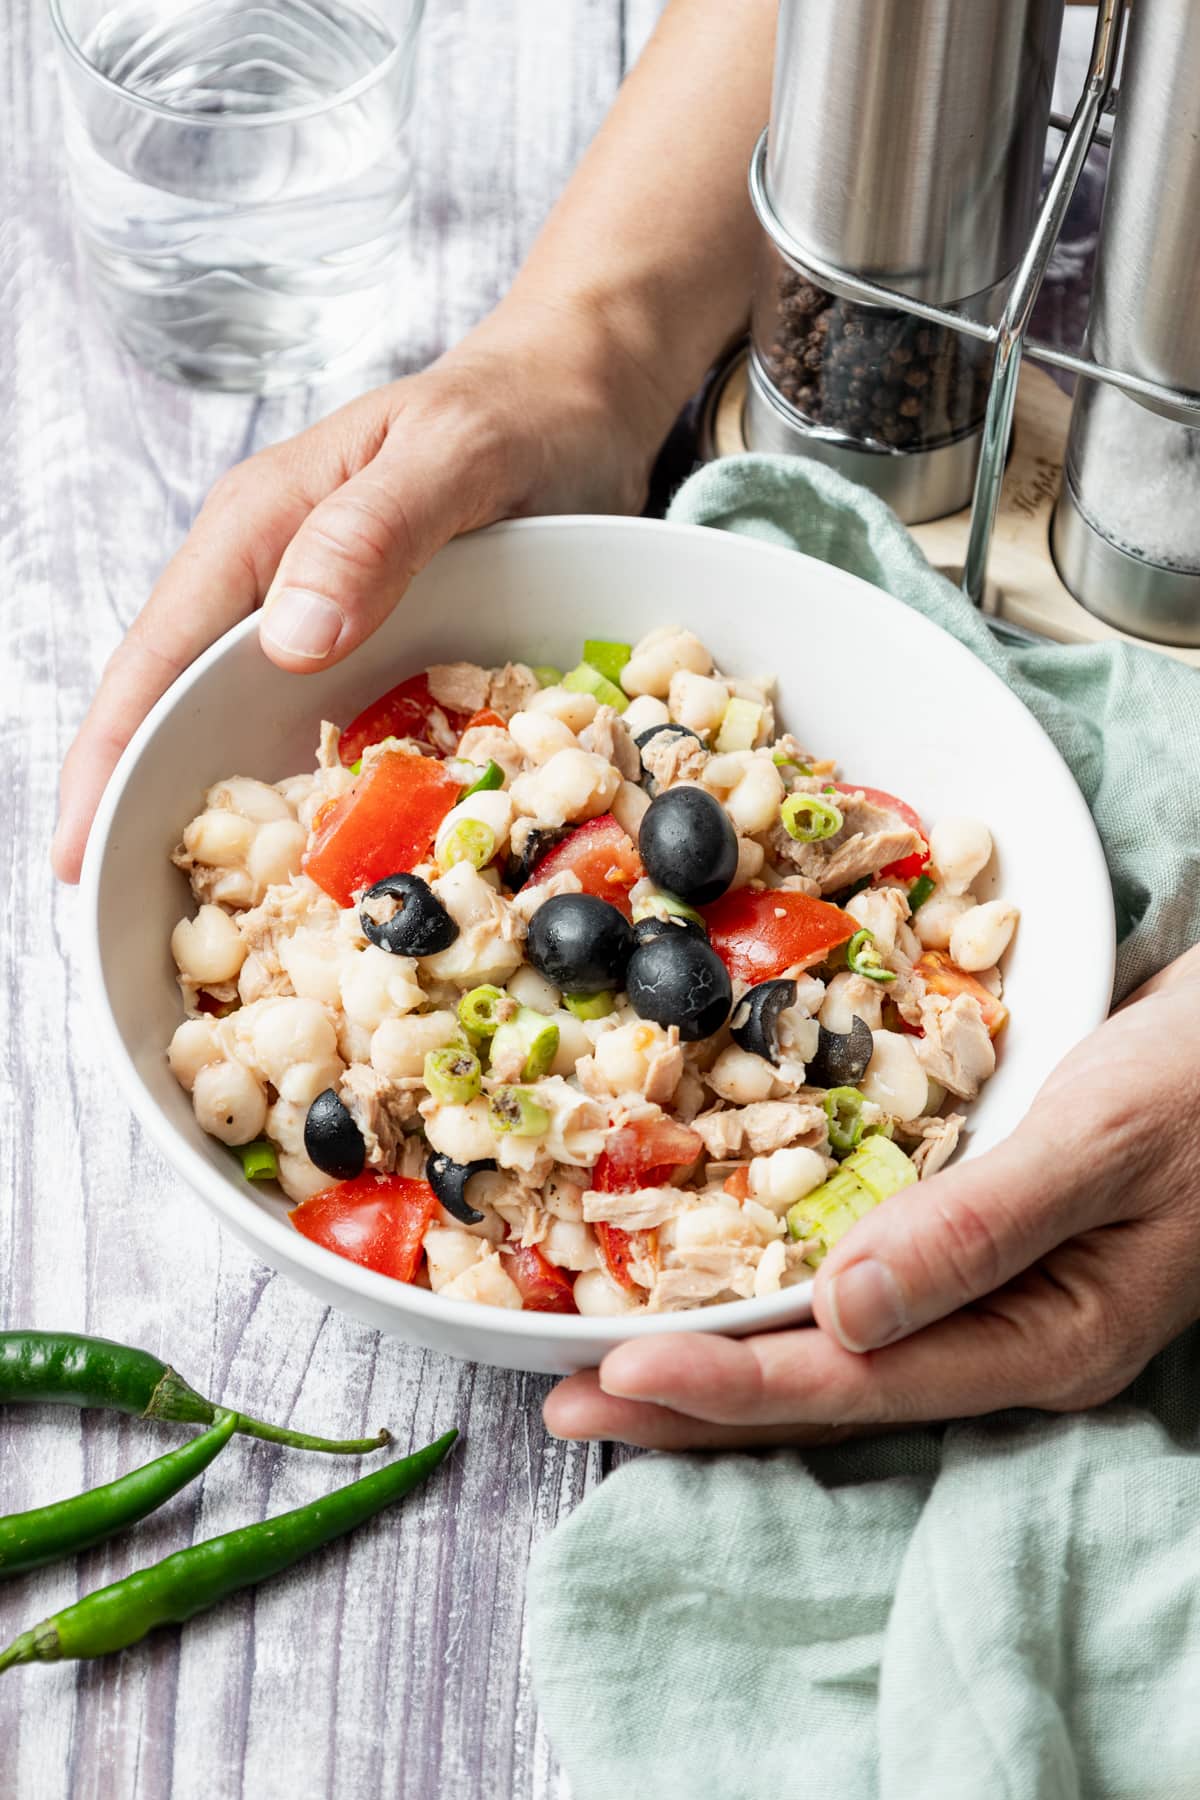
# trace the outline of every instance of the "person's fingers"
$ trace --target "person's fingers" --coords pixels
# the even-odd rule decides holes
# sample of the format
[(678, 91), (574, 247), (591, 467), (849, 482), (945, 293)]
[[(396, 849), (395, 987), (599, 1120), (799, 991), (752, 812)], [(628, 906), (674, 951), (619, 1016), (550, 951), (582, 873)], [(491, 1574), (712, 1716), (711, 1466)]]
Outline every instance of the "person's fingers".
[(1090, 1156), (1066, 1154), (1048, 1109), (1033, 1113), (1010, 1139), (987, 1155), (904, 1189), (862, 1220), (820, 1265), (813, 1293), (816, 1323), (849, 1351), (864, 1352), (892, 1343), (996, 1289), (1073, 1235), (1103, 1221), (1108, 1204), (1105, 1184), (1095, 1179)]
[(556, 1437), (573, 1440), (622, 1442), (640, 1448), (664, 1450), (754, 1448), (772, 1444), (821, 1445), (837, 1442), (855, 1433), (853, 1427), (809, 1426), (798, 1424), (786, 1431), (775, 1425), (745, 1426), (715, 1424), (651, 1403), (623, 1399), (604, 1393), (594, 1369), (565, 1378), (547, 1397), (542, 1410), (546, 1427)]
[(446, 414), (399, 415), (378, 452), (368, 464), (315, 507), (284, 551), (265, 603), (260, 637), (266, 654), (283, 667), (302, 673), (339, 661), (370, 635), (395, 606), (416, 573), (455, 535), (501, 518), (509, 505), (511, 470), (468, 437), (462, 416), (448, 409)]

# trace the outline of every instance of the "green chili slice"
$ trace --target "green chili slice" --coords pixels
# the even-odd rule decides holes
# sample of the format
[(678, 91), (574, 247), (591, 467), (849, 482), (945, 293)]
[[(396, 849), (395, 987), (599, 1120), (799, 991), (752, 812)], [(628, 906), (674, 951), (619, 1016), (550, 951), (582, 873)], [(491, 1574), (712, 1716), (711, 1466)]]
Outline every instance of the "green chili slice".
[(519, 1006), (514, 1016), (499, 1026), (491, 1042), (490, 1065), (494, 1074), (532, 1082), (547, 1073), (558, 1051), (559, 1027), (552, 1018), (531, 1008)]
[(811, 765), (800, 760), (782, 755), (776, 754), (772, 760), (777, 767), (784, 768), (788, 767), (795, 768), (801, 776), (811, 777), (813, 773)]
[(489, 1121), (494, 1131), (521, 1137), (535, 1137), (543, 1135), (549, 1129), (550, 1115), (529, 1090), (513, 1086), (499, 1088), (492, 1094), (489, 1105)]
[(615, 1009), (615, 995), (610, 991), (601, 991), (592, 994), (564, 996), (565, 1008), (581, 1021), (590, 1021), (605, 1017)]
[(848, 1153), (856, 1148), (863, 1136), (862, 1106), (864, 1097), (857, 1089), (850, 1087), (839, 1087), (829, 1090), (825, 1095), (823, 1103), (828, 1122), (829, 1139), (834, 1150)]
[(907, 898), (911, 917), (932, 894), (936, 885), (935, 881), (927, 875), (921, 875), (913, 883), (908, 891)]
[(517, 1013), (517, 1002), (508, 994), (493, 984), (485, 984), (470, 990), (461, 997), (457, 1010), (460, 1023), (469, 1034), (477, 1038), (492, 1037), (500, 1025)]
[(240, 1147), (237, 1152), (241, 1160), (243, 1173), (247, 1180), (277, 1179), (279, 1171), (276, 1148), (269, 1140), (260, 1139)]
[(428, 1052), (425, 1057), (423, 1077), (425, 1084), (433, 1098), (445, 1104), (466, 1104), (478, 1095), (481, 1085), (481, 1066), (479, 1060), (472, 1051), (452, 1046)]
[(463, 800), (477, 793), (499, 789), (504, 785), (504, 770), (493, 760), (489, 760), (479, 777), (465, 789), (459, 800)]
[(461, 862), (468, 862), (477, 870), (482, 869), (494, 856), (496, 848), (496, 837), (492, 828), (482, 821), (465, 818), (449, 832), (441, 848), (439, 859), (444, 869), (448, 869)]
[(896, 978), (895, 973), (885, 967), (871, 931), (863, 927), (852, 937), (847, 946), (847, 965), (853, 973), (878, 983), (892, 983)]
[(833, 836), (842, 829), (844, 819), (840, 808), (833, 802), (808, 793), (796, 793), (788, 796), (781, 805), (780, 815), (784, 828), (792, 839), (801, 842), (818, 842)]

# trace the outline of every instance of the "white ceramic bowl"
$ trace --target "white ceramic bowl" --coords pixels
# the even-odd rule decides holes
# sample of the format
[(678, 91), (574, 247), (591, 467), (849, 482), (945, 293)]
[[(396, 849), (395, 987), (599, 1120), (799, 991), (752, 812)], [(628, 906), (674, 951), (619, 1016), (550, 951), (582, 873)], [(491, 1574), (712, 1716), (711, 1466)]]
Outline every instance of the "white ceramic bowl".
[[(614, 1343), (638, 1333), (719, 1329), (734, 1335), (809, 1319), (808, 1286), (759, 1300), (630, 1321), (515, 1313), (446, 1300), (358, 1267), (301, 1237), (287, 1222), (285, 1204), (245, 1182), (231, 1153), (197, 1128), (189, 1100), (168, 1072), (164, 1051), (181, 1016), (168, 935), (191, 897), (167, 857), (210, 783), (237, 772), (272, 780), (312, 767), (320, 718), (344, 723), (391, 684), (433, 662), (465, 657), (488, 665), (513, 657), (570, 667), (585, 635), (633, 639), (656, 623), (685, 620), (728, 672), (777, 675), (782, 716), (803, 741), (838, 759), (845, 776), (901, 794), (930, 821), (946, 813), (975, 813), (990, 823), (999, 852), (992, 883), (1022, 907), (1022, 923), (1008, 959), (1005, 994), (1012, 1014), (996, 1074), (970, 1112), (969, 1155), (993, 1145), (1015, 1125), (1050, 1069), (1108, 1010), (1115, 939), (1110, 887), (1094, 826), (1072, 777), (1040, 727), (997, 678), (950, 637), (868, 583), (793, 552), (713, 530), (626, 519), (570, 517), (511, 523), (456, 541), (439, 555), (377, 635), (334, 670), (302, 679), (279, 671), (261, 652), (253, 618), (229, 633), (178, 680), (136, 734), (107, 789), (89, 845), (82, 886), (87, 954), (109, 1050), (133, 1112), (168, 1160), (211, 1209), (264, 1260), (331, 1303), (378, 1327), (442, 1351), (503, 1366), (557, 1373), (595, 1364)], [(1071, 893), (1069, 945), (1063, 939), (1063, 894)]]

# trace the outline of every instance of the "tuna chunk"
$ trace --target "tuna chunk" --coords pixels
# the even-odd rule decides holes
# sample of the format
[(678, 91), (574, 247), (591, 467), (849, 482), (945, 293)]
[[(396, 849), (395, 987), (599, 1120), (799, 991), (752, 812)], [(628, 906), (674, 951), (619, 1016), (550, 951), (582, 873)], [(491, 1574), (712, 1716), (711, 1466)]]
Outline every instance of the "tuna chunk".
[(827, 1122), (823, 1107), (791, 1101), (763, 1101), (741, 1107), (707, 1112), (693, 1119), (690, 1127), (701, 1136), (709, 1156), (718, 1160), (734, 1159), (745, 1150), (753, 1154), (764, 1154), (792, 1143), (811, 1132), (825, 1133)]
[(956, 1149), (965, 1120), (963, 1115), (952, 1114), (943, 1118), (939, 1117), (924, 1121), (920, 1143), (909, 1153), (923, 1180), (930, 1178), (942, 1168)]
[(951, 998), (927, 993), (921, 1003), (921, 1024), (925, 1032), (924, 1038), (913, 1040), (913, 1047), (927, 1074), (951, 1092), (963, 1099), (973, 1099), (995, 1069), (995, 1052), (978, 1002), (967, 993)]
[[(816, 881), (822, 894), (836, 892), (921, 849), (923, 839), (897, 815), (858, 795), (838, 795), (837, 803), (843, 815), (843, 825), (835, 835), (815, 843), (798, 842), (790, 837), (781, 823), (773, 828), (769, 840), (769, 852), (777, 861), (794, 866), (802, 875)], [(794, 791), (819, 793), (824, 783), (817, 778), (798, 782)]]
[(463, 661), (440, 665), (432, 665), (427, 672), (429, 689), (433, 698), (439, 705), (461, 713), (472, 714), (488, 706), (489, 671), (472, 663)]
[(417, 1083), (411, 1086), (389, 1080), (368, 1065), (355, 1063), (347, 1069), (340, 1083), (340, 1097), (363, 1133), (368, 1167), (383, 1172), (394, 1171), (405, 1146), (404, 1126), (417, 1117)]
[(580, 733), (578, 739), (580, 747), (603, 757), (617, 768), (624, 779), (634, 782), (640, 781), (642, 771), (640, 754), (628, 729), (613, 707), (601, 704), (590, 724)]
[(661, 731), (645, 745), (640, 754), (640, 760), (646, 772), (657, 785), (660, 791), (679, 783), (699, 781), (710, 754), (696, 738)]
[(487, 705), (507, 719), (517, 712), (523, 710), (534, 693), (539, 691), (540, 683), (529, 667), (521, 663), (506, 663), (503, 668), (491, 672), (488, 685)]
[(684, 1198), (680, 1190), (673, 1187), (650, 1187), (622, 1193), (609, 1193), (588, 1189), (582, 1196), (584, 1222), (593, 1223), (599, 1221), (616, 1225), (627, 1231), (647, 1229), (661, 1225), (678, 1212)]

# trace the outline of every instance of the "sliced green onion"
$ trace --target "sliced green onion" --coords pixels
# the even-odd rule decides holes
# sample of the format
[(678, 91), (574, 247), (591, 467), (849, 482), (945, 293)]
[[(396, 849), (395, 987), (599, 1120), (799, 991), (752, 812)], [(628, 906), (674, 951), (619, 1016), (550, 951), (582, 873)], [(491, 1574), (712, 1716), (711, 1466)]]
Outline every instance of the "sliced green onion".
[(484, 868), (494, 855), (496, 848), (496, 834), (484, 821), (465, 819), (448, 832), (441, 849), (439, 859), (443, 868), (448, 869), (461, 862), (468, 862), (477, 870)]
[(509, 1020), (500, 1024), (491, 1041), (490, 1063), (494, 1073), (501, 1073), (515, 1064), (517, 1077), (524, 1081), (533, 1081), (547, 1073), (557, 1053), (559, 1041), (559, 1027), (550, 1017), (524, 1006), (519, 1006), (514, 1016)]
[(278, 1154), (273, 1143), (265, 1139), (260, 1139), (239, 1147), (238, 1152), (246, 1180), (278, 1179)]
[(831, 1248), (863, 1217), (877, 1205), (918, 1180), (918, 1171), (909, 1158), (885, 1136), (875, 1134), (862, 1143), (824, 1184), (794, 1204), (787, 1212), (788, 1232), (793, 1241), (812, 1241), (804, 1260), (815, 1269)]
[(467, 1104), (480, 1093), (482, 1071), (479, 1059), (469, 1050), (453, 1046), (427, 1052), (424, 1062), (423, 1080), (432, 1097), (446, 1104)]
[(460, 802), (477, 793), (499, 789), (503, 786), (505, 777), (503, 769), (494, 760), (490, 760), (479, 776), (460, 796)]
[(762, 705), (734, 696), (727, 704), (714, 744), (714, 748), (719, 754), (752, 749), (759, 731), (763, 715)]
[(609, 1015), (615, 1009), (615, 994), (610, 991), (600, 991), (592, 994), (564, 996), (564, 1005), (573, 1016), (582, 1021), (595, 1020)]
[(657, 892), (644, 897), (633, 906), (633, 917), (635, 924), (647, 918), (666, 920), (675, 918), (688, 920), (703, 926), (704, 922), (701, 914), (692, 907), (674, 896), (666, 893)]
[(919, 907), (928, 899), (933, 892), (936, 885), (935, 881), (927, 875), (920, 875), (909, 888), (907, 896), (910, 914), (914, 914)]
[(624, 712), (630, 701), (621, 688), (609, 680), (596, 669), (584, 661), (563, 677), (561, 684), (566, 691), (592, 694), (600, 704), (608, 704), (619, 712)]
[(549, 1128), (550, 1116), (547, 1110), (539, 1104), (530, 1091), (519, 1087), (501, 1087), (492, 1094), (489, 1104), (489, 1121), (493, 1131), (521, 1137), (535, 1137), (543, 1135)]
[(560, 685), (563, 680), (563, 671), (551, 665), (537, 665), (531, 670), (543, 688)]
[(811, 765), (793, 758), (777, 754), (772, 759), (777, 767), (793, 767), (803, 776), (811, 776), (813, 772)]
[(857, 1089), (850, 1087), (840, 1087), (829, 1090), (825, 1095), (823, 1103), (828, 1123), (828, 1132), (831, 1145), (835, 1151), (848, 1152), (856, 1149), (863, 1136), (862, 1108), (863, 1096)]
[(895, 973), (885, 967), (871, 931), (863, 927), (852, 937), (847, 946), (847, 965), (853, 973), (878, 983), (892, 983), (896, 978)]
[(788, 835), (795, 841), (810, 843), (829, 839), (842, 829), (844, 819), (840, 808), (833, 802), (808, 793), (795, 793), (783, 800), (780, 810), (781, 821)]
[(583, 661), (612, 683), (619, 684), (621, 672), (632, 656), (632, 645), (604, 640), (586, 640), (583, 647)]
[(457, 1009), (459, 1021), (472, 1037), (485, 1038), (493, 1036), (499, 1026), (514, 1015), (518, 1006), (512, 997), (494, 985), (487, 984), (474, 988), (461, 996)]
[(890, 1140), (894, 1138), (895, 1122), (892, 1118), (887, 1117), (879, 1122), (864, 1127), (863, 1136), (864, 1141), (873, 1136), (882, 1136)]

